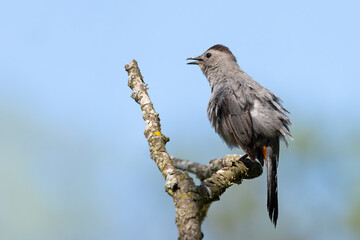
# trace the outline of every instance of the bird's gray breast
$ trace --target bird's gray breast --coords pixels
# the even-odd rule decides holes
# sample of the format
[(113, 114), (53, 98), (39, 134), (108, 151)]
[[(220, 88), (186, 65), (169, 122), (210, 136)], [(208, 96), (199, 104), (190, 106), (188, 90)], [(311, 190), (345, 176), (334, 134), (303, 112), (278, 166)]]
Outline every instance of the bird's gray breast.
[(211, 124), (214, 128), (216, 132), (220, 135), (227, 145), (230, 147), (239, 146), (233, 134), (226, 125), (226, 119), (229, 114), (228, 103), (227, 96), (231, 93), (228, 88), (224, 85), (219, 85), (213, 89), (208, 105), (207, 110), (207, 114)]
[(224, 82), (217, 85), (213, 90), (208, 106), (208, 116), (211, 123), (214, 127), (216, 131), (230, 147), (239, 146), (245, 149), (251, 148), (253, 140), (253, 129), (250, 111), (251, 102), (248, 98), (244, 91), (244, 86), (239, 82), (229, 81), (231, 82)]

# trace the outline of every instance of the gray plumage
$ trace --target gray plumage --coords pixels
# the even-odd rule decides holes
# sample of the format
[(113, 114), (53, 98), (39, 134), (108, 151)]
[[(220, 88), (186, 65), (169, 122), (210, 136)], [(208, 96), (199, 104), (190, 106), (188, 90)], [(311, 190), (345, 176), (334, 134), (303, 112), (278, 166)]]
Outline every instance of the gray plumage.
[(256, 158), (263, 165), (265, 160), (267, 167), (267, 207), (269, 212), (269, 216), (276, 227), (278, 214), (277, 179), (277, 170), (279, 155), (279, 142), (281, 138), (287, 145), (286, 136), (292, 137), (288, 127), (291, 123), (289, 117), (285, 114), (289, 112), (281, 105), (281, 100), (273, 93), (256, 82), (239, 67), (235, 57), (229, 49), (222, 45), (215, 45), (204, 52), (201, 56), (186, 59), (196, 61), (187, 63), (198, 65), (209, 81), (211, 88), (211, 96), (208, 105), (207, 111), (210, 122), (217, 132), (230, 147), (241, 147), (253, 162)]

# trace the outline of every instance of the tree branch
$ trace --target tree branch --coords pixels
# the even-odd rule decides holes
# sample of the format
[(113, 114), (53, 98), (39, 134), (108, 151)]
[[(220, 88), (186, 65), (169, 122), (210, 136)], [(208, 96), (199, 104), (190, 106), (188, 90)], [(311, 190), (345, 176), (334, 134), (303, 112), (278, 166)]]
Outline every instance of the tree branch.
[[(144, 133), (149, 145), (150, 155), (165, 179), (165, 190), (172, 196), (175, 206), (176, 214), (175, 219), (178, 229), (179, 239), (184, 240), (202, 239), (201, 224), (205, 217), (208, 209), (213, 201), (219, 200), (219, 196), (229, 187), (235, 183), (240, 184), (243, 179), (249, 179), (257, 177), (262, 174), (262, 166), (257, 162), (253, 162), (247, 158), (243, 158), (238, 155), (228, 155), (223, 158), (212, 160), (208, 165), (204, 165), (171, 157), (167, 152), (165, 145), (170, 139), (161, 133), (161, 128), (159, 115), (155, 110), (147, 92), (147, 87), (144, 82), (136, 61), (132, 60), (125, 68), (128, 73), (128, 85), (132, 90), (131, 96), (141, 107), (143, 118), (146, 124)], [(186, 171), (194, 173), (203, 182), (198, 186), (195, 185), (193, 180)]]
[(206, 178), (210, 178), (212, 174), (221, 169), (225, 167), (228, 167), (233, 165), (240, 161), (242, 161), (245, 166), (250, 167), (256, 167), (256, 168), (246, 172), (246, 174), (242, 177), (245, 179), (251, 179), (256, 177), (263, 172), (260, 164), (253, 164), (249, 158), (245, 158), (241, 155), (226, 155), (225, 157), (212, 160), (206, 165), (201, 164), (192, 162), (188, 160), (185, 160), (174, 157), (171, 156), (172, 162), (174, 167), (181, 170), (190, 172), (195, 174), (199, 180), (205, 180)]

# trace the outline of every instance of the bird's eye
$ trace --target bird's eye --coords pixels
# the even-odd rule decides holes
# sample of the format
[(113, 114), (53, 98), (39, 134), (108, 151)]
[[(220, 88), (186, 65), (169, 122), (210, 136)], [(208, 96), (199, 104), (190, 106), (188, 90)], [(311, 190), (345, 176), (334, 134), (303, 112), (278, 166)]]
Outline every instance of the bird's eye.
[(212, 56), (211, 53), (207, 53), (206, 56), (208, 58), (210, 58)]

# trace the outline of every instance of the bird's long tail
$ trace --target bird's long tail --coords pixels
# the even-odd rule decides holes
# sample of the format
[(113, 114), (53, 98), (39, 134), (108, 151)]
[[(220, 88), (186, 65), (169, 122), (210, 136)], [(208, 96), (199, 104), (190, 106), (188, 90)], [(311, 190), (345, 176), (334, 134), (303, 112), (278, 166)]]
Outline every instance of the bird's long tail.
[(277, 170), (279, 151), (279, 144), (277, 140), (277, 143), (276, 143), (271, 146), (266, 147), (266, 156), (265, 156), (267, 168), (267, 207), (270, 219), (273, 223), (275, 227), (276, 227), (278, 216), (278, 198), (277, 175)]

